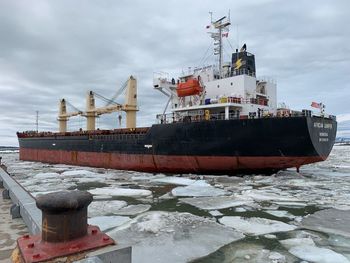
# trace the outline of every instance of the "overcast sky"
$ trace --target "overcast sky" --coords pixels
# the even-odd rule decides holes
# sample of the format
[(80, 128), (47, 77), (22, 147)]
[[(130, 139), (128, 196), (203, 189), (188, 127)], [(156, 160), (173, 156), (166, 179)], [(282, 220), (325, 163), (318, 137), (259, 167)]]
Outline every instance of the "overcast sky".
[[(189, 67), (199, 66), (206, 51), (211, 43), (205, 28), (210, 22), (209, 10), (218, 18), (227, 14), (230, 8), (232, 25), (228, 39), (233, 47), (247, 43), (248, 50), (256, 55), (257, 75), (271, 75), (278, 83), (278, 100), (296, 109), (308, 108), (312, 101), (323, 102), (331, 114), (346, 116), (350, 111), (350, 0), (314, 1), (255, 0), (251, 1), (140, 1), (33, 1), (0, 0), (0, 145), (17, 145), (16, 131), (35, 130), (35, 111), (39, 111), (39, 130), (57, 130), (58, 100), (63, 97), (80, 109), (85, 108), (85, 95), (88, 90), (93, 90), (107, 97), (111, 97), (130, 74), (138, 79), (139, 104), (138, 125), (143, 126), (152, 124), (155, 120), (155, 114), (162, 112), (167, 99), (152, 88), (153, 72), (161, 71), (168, 72), (175, 77)], [(100, 128), (117, 127), (117, 113), (101, 118), (98, 122)], [(85, 127), (85, 119), (73, 117), (69, 128)], [(230, 45), (225, 46), (225, 55), (231, 52)], [(205, 64), (212, 62), (209, 56)], [(98, 107), (104, 103), (97, 101)]]

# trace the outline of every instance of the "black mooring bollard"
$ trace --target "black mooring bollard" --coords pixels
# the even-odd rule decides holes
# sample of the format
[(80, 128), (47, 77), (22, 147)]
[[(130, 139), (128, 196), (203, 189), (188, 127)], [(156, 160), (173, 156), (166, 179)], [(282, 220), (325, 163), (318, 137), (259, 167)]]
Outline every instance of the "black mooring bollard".
[(106, 246), (115, 244), (114, 240), (104, 233), (96, 226), (87, 225), (87, 211), (88, 205), (92, 202), (93, 198), (90, 193), (81, 191), (60, 191), (37, 197), (36, 202), (37, 207), (42, 211), (42, 230), (41, 235), (35, 235), (33, 236), (25, 235), (17, 239), (17, 243), (21, 256), (25, 262), (45, 262), (51, 259), (74, 255), (85, 251), (97, 249)]
[(61, 191), (40, 196), (37, 198), (36, 203), (37, 207), (42, 211), (42, 240), (48, 242), (63, 242), (72, 240), (87, 235), (87, 207), (92, 202), (93, 198), (90, 193), (81, 191)]

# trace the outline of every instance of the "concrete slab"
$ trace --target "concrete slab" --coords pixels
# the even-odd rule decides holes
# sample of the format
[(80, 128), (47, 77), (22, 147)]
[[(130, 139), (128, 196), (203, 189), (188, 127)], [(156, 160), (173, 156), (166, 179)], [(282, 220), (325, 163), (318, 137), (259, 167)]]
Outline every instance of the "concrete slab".
[[(11, 262), (10, 257), (12, 252), (16, 245), (17, 238), (25, 234), (28, 234), (28, 230), (26, 226), (21, 218), (12, 219), (12, 217), (10, 213), (10, 209), (13, 204), (12, 204), (11, 200), (5, 200), (0, 197), (0, 256), (0, 263), (6, 263)], [(1, 194), (0, 195), (1, 196), (4, 189), (0, 189)]]

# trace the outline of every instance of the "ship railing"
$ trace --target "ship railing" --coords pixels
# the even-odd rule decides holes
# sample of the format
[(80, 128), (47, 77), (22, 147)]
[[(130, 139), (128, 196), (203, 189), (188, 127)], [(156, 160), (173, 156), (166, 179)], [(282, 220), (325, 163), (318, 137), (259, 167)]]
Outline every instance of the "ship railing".
[(202, 114), (198, 113), (193, 113), (181, 114), (175, 113), (161, 114), (157, 115), (157, 124), (180, 123), (187, 123), (194, 122), (211, 121), (222, 120), (245, 119), (255, 119), (278, 118), (303, 117), (310, 117), (315, 116), (319, 117), (324, 118), (336, 119), (336, 116), (324, 114), (316, 114), (309, 110), (296, 111), (288, 110), (283, 110), (285, 111), (278, 110), (276, 114), (265, 112), (260, 112), (260, 114), (256, 112), (251, 112), (247, 115), (243, 115), (238, 111), (230, 112), (226, 117), (226, 113), (210, 113), (206, 114), (204, 110)]
[(239, 112), (228, 113), (227, 119), (225, 114), (226, 113), (220, 113), (202, 114), (194, 115), (196, 114), (188, 115), (177, 115), (172, 113), (166, 114), (161, 114), (157, 115), (157, 120), (158, 124), (179, 123), (183, 123), (198, 122), (207, 121), (224, 120), (226, 119), (230, 120), (235, 119), (239, 119)]
[(219, 99), (210, 100), (212, 99), (206, 99), (205, 102), (206, 105), (210, 104), (223, 103), (227, 103), (246, 104), (255, 104), (257, 105), (268, 106), (268, 99), (266, 98), (258, 98), (250, 97), (246, 98), (231, 96), (227, 96), (229, 97), (222, 97)]

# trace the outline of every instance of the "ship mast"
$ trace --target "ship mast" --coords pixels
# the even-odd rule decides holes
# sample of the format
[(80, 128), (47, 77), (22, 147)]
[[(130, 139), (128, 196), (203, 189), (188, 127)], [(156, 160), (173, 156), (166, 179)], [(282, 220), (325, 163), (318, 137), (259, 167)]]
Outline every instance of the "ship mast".
[[(216, 31), (210, 33), (214, 41), (214, 55), (218, 55), (219, 57), (219, 77), (222, 78), (222, 74), (223, 54), (223, 43), (222, 39), (225, 33), (226, 38), (228, 33), (230, 24), (230, 19), (225, 16), (213, 22), (211, 17), (211, 24)], [(212, 18), (212, 14), (210, 11), (211, 16)]]

